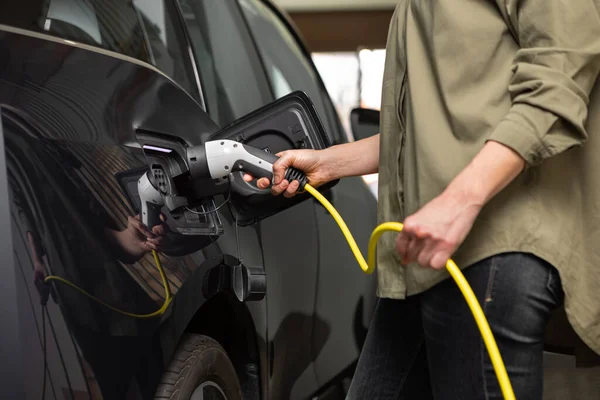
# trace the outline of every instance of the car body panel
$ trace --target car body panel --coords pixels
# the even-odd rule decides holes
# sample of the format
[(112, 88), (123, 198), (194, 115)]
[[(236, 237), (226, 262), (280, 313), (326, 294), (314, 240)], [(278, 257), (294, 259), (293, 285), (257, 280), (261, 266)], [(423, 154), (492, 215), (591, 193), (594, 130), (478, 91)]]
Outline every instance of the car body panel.
[[(374, 275), (366, 276), (360, 269), (344, 237), (335, 222), (319, 203), (315, 201), (318, 226), (319, 250), (319, 272), (315, 316), (315, 324), (312, 335), (315, 370), (320, 385), (328, 384), (357, 359), (366, 331), (366, 327), (374, 306), (376, 281)], [(345, 137), (336, 114), (329, 111), (333, 108), (322, 81), (315, 68), (309, 53), (289, 21), (272, 3), (255, 0), (239, 0), (245, 10), (252, 31), (256, 38), (257, 47), (270, 77), (275, 95), (282, 95), (291, 90), (304, 89), (314, 101), (332, 143), (341, 143)], [(376, 227), (376, 200), (360, 178), (347, 178), (324, 193), (333, 203), (347, 222), (365, 254), (370, 233)]]
[[(35, 272), (43, 270), (67, 278), (113, 306), (137, 313), (149, 313), (161, 307), (165, 294), (150, 253), (135, 261), (128, 260), (114, 244), (114, 232), (122, 232), (135, 212), (114, 174), (143, 167), (146, 161), (135, 136), (136, 129), (178, 136), (190, 144), (200, 144), (221, 127), (203, 111), (206, 93), (201, 86), (188, 93), (161, 70), (142, 61), (107, 50), (9, 26), (0, 26), (0, 110), (2, 118), (0, 169), (7, 172), (10, 215), (2, 216), (11, 230), (10, 240), (3, 242), (13, 249), (3, 254), (3, 275), (9, 280), (12, 311), (4, 320), (11, 328), (2, 333), (2, 354), (20, 353), (14, 363), (15, 376), (3, 376), (3, 390), (25, 391), (25, 398), (40, 398), (44, 379), (44, 335), (47, 342), (46, 398), (151, 398), (181, 335), (187, 330), (218, 336), (234, 363), (247, 398), (307, 398), (356, 360), (365, 323), (356, 305), (362, 304), (365, 311), (373, 289), (348, 254), (347, 244), (322, 208), (310, 199), (251, 226), (239, 227), (227, 206), (220, 211), (225, 233), (214, 243), (205, 237), (181, 254), (161, 255), (175, 299), (162, 319), (136, 320), (103, 308), (71, 288), (57, 284), (51, 292), (46, 315), (42, 311)], [(267, 278), (267, 296), (262, 301), (241, 303), (225, 292), (208, 299), (200, 287), (210, 269), (217, 267), (225, 256), (252, 266), (264, 266)], [(361, 180), (346, 180), (331, 189), (329, 195), (348, 222), (361, 246), (375, 223), (373, 201)], [(266, 85), (259, 85), (260, 96), (247, 101), (258, 106), (276, 98)], [(229, 8), (241, 16), (237, 0), (226, 0)], [(258, 51), (250, 44), (247, 51), (258, 60)], [(191, 56), (196, 56), (193, 44), (187, 43)], [(207, 310), (226, 310), (215, 317)], [(356, 209), (371, 209), (356, 217)], [(326, 116), (336, 122), (336, 115)]]
[[(332, 380), (356, 360), (365, 337), (368, 324), (368, 318), (374, 309), (376, 274), (367, 275), (361, 270), (338, 225), (326, 209), (319, 206), (316, 211), (319, 235), (322, 239), (319, 249), (320, 264), (318, 286), (318, 294), (315, 307), (315, 318), (322, 319), (333, 326), (325, 343), (320, 346), (320, 351), (315, 354), (315, 369), (321, 386)], [(331, 202), (338, 211), (343, 216), (362, 253), (366, 256), (370, 234), (376, 226), (376, 203), (372, 195), (360, 177), (341, 180), (339, 184), (332, 189)], [(323, 332), (316, 329), (313, 338), (316, 345), (323, 340)]]
[[(34, 246), (44, 250), (31, 263), (70, 280), (116, 307), (139, 313), (153, 312), (165, 299), (157, 271), (149, 253), (136, 263), (121, 262), (104, 230), (118, 231), (125, 228), (132, 211), (115, 180), (114, 173), (143, 166), (145, 161), (141, 149), (135, 147), (134, 129), (141, 126), (159, 130), (166, 124), (182, 128), (181, 135), (189, 135), (190, 131), (212, 133), (215, 127), (208, 117), (202, 118), (196, 103), (165, 76), (143, 66), (114, 57), (61, 43), (5, 31), (0, 34), (1, 53), (10, 53), (9, 63), (3, 65), (0, 87), (6, 160), (14, 202), (12, 210), (30, 230), (15, 232), (15, 248), (20, 250), (18, 264), (35, 257)], [(124, 362), (117, 364), (131, 371), (120, 371), (106, 361), (111, 355), (133, 360), (139, 358), (139, 353), (156, 354), (155, 369), (161, 371), (161, 354), (151, 351), (161, 320), (134, 320), (97, 306), (67, 286), (57, 286), (54, 294), (62, 306), (60, 312), (54, 307), (56, 319), (62, 313), (69, 324), (54, 322), (72, 335), (92, 366), (96, 361), (96, 380), (118, 391), (104, 397), (117, 396), (129, 388), (131, 373), (136, 371)], [(163, 259), (171, 289), (175, 293), (200, 264), (190, 256)], [(186, 108), (191, 116), (186, 118), (187, 126), (178, 121)], [(34, 274), (30, 272), (23, 277), (30, 287)], [(41, 319), (37, 313), (38, 328)]]

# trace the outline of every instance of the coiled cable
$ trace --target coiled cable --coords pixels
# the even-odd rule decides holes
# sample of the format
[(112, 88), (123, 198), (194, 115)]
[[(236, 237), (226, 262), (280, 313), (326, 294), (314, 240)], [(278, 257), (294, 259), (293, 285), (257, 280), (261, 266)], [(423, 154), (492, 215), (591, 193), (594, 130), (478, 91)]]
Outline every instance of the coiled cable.
[[(473, 315), (479, 329), (493, 365), (504, 399), (509, 400), (514, 400), (515, 396), (505, 366), (488, 322), (474, 293), (457, 265), (450, 258), (445, 265), (447, 269), (457, 284), (465, 299)], [(376, 227), (370, 238), (368, 248), (368, 263), (366, 262), (351, 233), (341, 216), (329, 201), (317, 190), (309, 184), (305, 184), (304, 189), (314, 197), (323, 205), (336, 221), (345, 237), (353, 253), (361, 268), (365, 273), (370, 274), (374, 271), (376, 262), (376, 247), (379, 239), (384, 232), (401, 232), (404, 226), (398, 222), (389, 222), (383, 223)]]

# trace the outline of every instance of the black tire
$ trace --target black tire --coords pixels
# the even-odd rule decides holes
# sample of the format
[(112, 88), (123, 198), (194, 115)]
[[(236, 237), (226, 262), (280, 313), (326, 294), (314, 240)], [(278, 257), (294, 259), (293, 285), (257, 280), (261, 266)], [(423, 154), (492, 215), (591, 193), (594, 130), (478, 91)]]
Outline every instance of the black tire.
[[(186, 333), (182, 338), (165, 372), (162, 377), (155, 396), (155, 400), (189, 400), (196, 389), (203, 385), (211, 386), (216, 385), (223, 393), (227, 400), (242, 400), (241, 389), (235, 370), (227, 354), (220, 344), (211, 338), (203, 335)], [(209, 390), (217, 390), (213, 387)]]

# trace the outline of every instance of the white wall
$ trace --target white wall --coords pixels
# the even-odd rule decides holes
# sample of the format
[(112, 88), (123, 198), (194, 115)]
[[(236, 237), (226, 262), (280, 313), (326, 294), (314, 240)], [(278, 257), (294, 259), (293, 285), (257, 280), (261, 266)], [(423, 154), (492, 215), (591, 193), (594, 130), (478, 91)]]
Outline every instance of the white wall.
[(310, 11), (339, 10), (364, 10), (387, 9), (394, 9), (399, 0), (272, 0), (277, 4), (284, 9), (290, 11)]

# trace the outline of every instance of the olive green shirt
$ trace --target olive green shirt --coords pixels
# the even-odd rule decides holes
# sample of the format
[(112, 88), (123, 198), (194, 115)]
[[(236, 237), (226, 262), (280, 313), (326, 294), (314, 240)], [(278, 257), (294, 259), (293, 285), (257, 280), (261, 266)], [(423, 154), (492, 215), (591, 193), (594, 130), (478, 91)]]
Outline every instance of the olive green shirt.
[[(389, 31), (382, 96), (379, 207), (379, 221), (401, 221), (439, 194), (490, 139), (509, 146), (527, 161), (526, 169), (484, 207), (471, 232), (452, 258), (463, 268), (495, 254), (514, 251), (532, 253), (554, 265), (560, 274), (565, 294), (565, 309), (571, 325), (588, 346), (600, 354), (600, 91), (596, 82), (600, 66), (600, 0), (486, 0), (468, 1), (436, 0), (402, 0), (396, 8)], [(378, 293), (379, 297), (402, 298), (421, 292), (450, 276), (445, 270), (437, 271), (413, 265), (402, 266), (395, 249), (395, 234), (382, 236), (378, 249)]]

